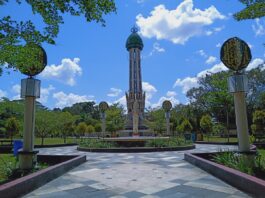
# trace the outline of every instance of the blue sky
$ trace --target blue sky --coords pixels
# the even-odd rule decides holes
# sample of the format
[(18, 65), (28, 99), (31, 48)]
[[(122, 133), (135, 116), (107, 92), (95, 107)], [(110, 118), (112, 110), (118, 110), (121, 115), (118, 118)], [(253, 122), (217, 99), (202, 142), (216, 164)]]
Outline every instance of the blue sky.
[[(60, 28), (60, 32), (54, 46), (43, 44), (48, 56), (48, 65), (43, 73), (36, 77), (42, 81), (41, 97), (39, 101), (50, 108), (69, 106), (74, 103), (93, 100), (98, 103), (103, 100), (110, 102), (108, 103), (118, 102), (125, 104), (124, 94), (128, 89), (128, 72), (129, 68), (128, 53), (125, 47), (126, 40), (130, 33), (131, 27), (136, 23), (144, 43), (144, 48), (142, 52), (142, 73), (143, 87), (147, 94), (146, 106), (157, 107), (167, 98), (175, 104), (180, 103), (187, 103), (185, 93), (188, 89), (197, 85), (197, 78), (206, 74), (207, 70), (211, 72), (216, 72), (226, 69), (220, 62), (219, 54), (221, 45), (226, 39), (236, 36), (241, 38), (247, 42), (251, 48), (253, 58), (249, 68), (255, 67), (263, 62), (265, 53), (264, 43), (265, 27), (264, 17), (258, 20), (249, 20), (238, 22), (232, 18), (232, 14), (244, 8), (237, 0), (187, 0), (183, 1), (177, 0), (129, 0), (125, 1), (116, 0), (117, 14), (111, 14), (104, 17), (106, 21), (106, 28), (96, 23), (87, 23), (83, 17), (64, 16), (65, 22)], [(0, 7), (0, 17), (9, 15), (18, 20), (32, 20), (41, 28), (43, 24), (39, 15), (32, 15), (30, 7), (24, 3), (20, 6), (14, 3), (10, 3)], [(26, 77), (18, 72), (4, 73), (0, 78), (0, 97), (4, 96), (13, 99), (18, 99), (20, 90), (20, 80)]]

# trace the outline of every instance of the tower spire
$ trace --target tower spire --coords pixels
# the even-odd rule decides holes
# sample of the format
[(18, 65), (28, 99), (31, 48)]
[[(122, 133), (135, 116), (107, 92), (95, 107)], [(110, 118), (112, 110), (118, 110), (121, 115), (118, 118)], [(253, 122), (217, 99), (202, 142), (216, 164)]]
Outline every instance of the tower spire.
[(131, 34), (128, 38), (126, 43), (126, 47), (129, 53), (129, 90), (126, 94), (127, 106), (128, 113), (127, 120), (127, 124), (126, 129), (133, 129), (133, 110), (133, 105), (135, 101), (139, 104), (137, 108), (138, 108), (137, 112), (139, 112), (138, 117), (139, 121), (138, 123), (137, 121), (139, 130), (144, 128), (143, 121), (144, 116), (145, 100), (145, 95), (142, 90), (142, 85), (141, 64), (141, 51), (143, 48), (143, 43), (141, 38), (138, 34), (138, 28), (135, 26), (131, 28)]

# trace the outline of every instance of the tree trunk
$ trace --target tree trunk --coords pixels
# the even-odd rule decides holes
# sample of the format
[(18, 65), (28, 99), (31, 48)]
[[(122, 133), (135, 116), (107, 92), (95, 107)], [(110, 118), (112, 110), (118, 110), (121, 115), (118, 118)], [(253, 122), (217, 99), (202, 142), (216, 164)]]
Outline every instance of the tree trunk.
[(45, 144), (44, 143), (44, 136), (42, 136), (41, 139), (41, 145)]
[(66, 144), (66, 136), (64, 136), (64, 144)]

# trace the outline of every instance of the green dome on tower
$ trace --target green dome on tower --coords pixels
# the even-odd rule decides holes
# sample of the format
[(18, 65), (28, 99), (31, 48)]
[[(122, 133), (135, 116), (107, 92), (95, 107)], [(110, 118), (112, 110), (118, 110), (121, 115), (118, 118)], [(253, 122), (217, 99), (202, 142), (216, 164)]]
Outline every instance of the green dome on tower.
[(131, 30), (132, 33), (131, 34), (128, 38), (126, 42), (126, 47), (128, 51), (132, 48), (140, 48), (138, 49), (142, 50), (144, 45), (143, 46), (143, 42), (141, 38), (138, 34), (137, 31), (138, 33), (138, 29), (135, 27), (134, 26)]

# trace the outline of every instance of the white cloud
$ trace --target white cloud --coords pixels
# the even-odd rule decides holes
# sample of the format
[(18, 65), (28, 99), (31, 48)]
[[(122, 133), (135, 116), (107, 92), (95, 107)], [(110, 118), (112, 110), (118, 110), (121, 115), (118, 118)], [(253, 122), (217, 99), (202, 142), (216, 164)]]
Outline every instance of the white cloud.
[(40, 98), (38, 99), (37, 99), (40, 103), (44, 104), (47, 103), (48, 99), (49, 96), (52, 91), (56, 89), (51, 85), (50, 85), (46, 88), (41, 88), (40, 94)]
[(192, 37), (201, 35), (205, 35), (208, 30), (205, 30), (205, 27), (212, 25), (216, 19), (223, 19), (226, 17), (220, 13), (214, 6), (211, 6), (205, 10), (201, 10), (193, 7), (193, 0), (185, 0), (174, 10), (167, 10), (163, 4), (157, 6), (150, 12), (150, 16), (145, 18), (142, 14), (136, 15), (136, 23), (140, 28), (140, 34), (148, 38), (152, 38), (154, 37), (159, 40), (162, 39), (169, 40), (176, 44), (184, 44)]
[(256, 23), (252, 25), (252, 28), (255, 33), (256, 36), (260, 36), (265, 35), (265, 25), (264, 21), (263, 23), (260, 23), (260, 19), (256, 19), (255, 22)]
[(110, 88), (110, 92), (106, 95), (110, 97), (115, 97), (119, 96), (122, 91), (121, 89), (114, 88)]
[(152, 93), (157, 92), (157, 89), (152, 85), (148, 82), (142, 82), (142, 88), (144, 92), (148, 93)]
[(162, 106), (162, 104), (165, 100), (169, 100), (172, 104), (173, 107), (178, 104), (180, 103), (179, 100), (175, 98), (175, 96), (168, 97), (162, 96), (157, 103), (151, 105), (153, 106), (150, 107), (154, 108), (157, 108)]
[(215, 62), (216, 62), (217, 58), (213, 56), (209, 56), (207, 60), (206, 59), (206, 64), (211, 64)]
[(167, 100), (171, 101), (172, 105), (173, 106), (174, 106), (180, 103), (178, 99), (176, 98), (177, 94), (175, 91), (167, 91), (166, 96), (163, 96), (159, 98), (158, 102), (151, 105), (152, 108), (159, 108), (161, 107), (163, 102), (166, 100)]
[(124, 107), (126, 109), (127, 109), (127, 105), (126, 96), (125, 95), (123, 96), (117, 100), (115, 101), (114, 102), (114, 103), (118, 103)]
[(68, 94), (63, 93), (65, 92), (60, 91), (53, 94), (53, 97), (56, 101), (55, 107), (64, 108), (64, 107), (73, 105), (73, 104), (82, 102), (93, 101), (94, 96), (81, 95), (77, 95), (72, 93)]
[(253, 45), (248, 42), (247, 44), (251, 50), (253, 47)]
[(1, 98), (6, 97), (7, 97), (7, 92), (0, 89), (0, 100), (1, 102)]
[[(55, 90), (55, 88), (51, 85), (50, 85), (46, 88), (41, 88), (40, 93), (40, 98), (37, 99), (37, 101), (42, 102), (40, 103), (45, 104), (47, 101), (51, 91)], [(12, 97), (12, 100), (17, 100), (21, 99), (20, 95), (21, 89), (21, 85), (17, 84), (15, 84), (14, 86), (13, 84), (11, 91), (17, 95), (15, 95)]]
[(205, 58), (207, 58), (207, 54), (203, 51), (205, 50), (200, 49), (202, 50), (198, 50), (196, 53)]
[(149, 54), (149, 56), (151, 56), (155, 53), (161, 53), (165, 52), (165, 49), (161, 47), (160, 48), (160, 44), (156, 42), (153, 44), (153, 46), (152, 50)]
[(217, 46), (215, 47), (220, 48), (221, 47), (221, 43), (219, 43), (215, 45)]
[(17, 100), (21, 99), (20, 95), (21, 89), (21, 85), (17, 84), (16, 84), (12, 86), (11, 91), (15, 94), (17, 94), (13, 96), (12, 99), (13, 100)]
[(52, 79), (57, 80), (64, 83), (69, 85), (72, 86), (76, 84), (76, 79), (75, 81), (76, 76), (81, 76), (82, 72), (82, 69), (79, 64), (80, 59), (79, 58), (75, 58), (72, 60), (68, 58), (63, 58), (60, 65), (54, 65), (46, 66), (46, 67), (42, 73), (40, 75), (42, 78), (47, 79)]
[(197, 87), (198, 85), (198, 78), (196, 77), (187, 77), (183, 79), (178, 78), (175, 83), (174, 82), (173, 88), (178, 87), (176, 86), (182, 87), (182, 93), (185, 94), (186, 94), (187, 91), (193, 87)]
[(168, 91), (166, 95), (168, 97), (173, 97), (177, 95), (178, 94), (174, 91)]
[[(203, 77), (207, 74), (212, 74), (217, 73), (222, 71), (226, 71), (228, 70), (226, 66), (221, 62), (217, 64), (216, 64), (212, 67), (209, 69), (204, 70), (200, 72), (195, 76), (197, 77), (187, 77), (182, 79), (178, 78), (174, 84), (173, 87), (174, 88), (178, 86), (178, 87), (182, 87), (182, 93), (185, 94), (190, 89), (198, 86), (198, 78)], [(250, 63), (246, 70), (248, 71), (259, 66), (259, 65), (263, 64), (263, 68), (265, 69), (265, 64), (263, 59), (257, 58), (256, 58)]]
[(148, 82), (142, 82), (142, 86), (143, 90), (146, 94), (146, 99), (145, 104), (146, 102), (146, 107), (151, 106), (151, 102), (150, 101), (155, 93), (157, 92), (157, 90), (153, 85)]
[(265, 63), (263, 59), (257, 58), (253, 60), (246, 69), (248, 71), (252, 69), (256, 68), (260, 65), (264, 65), (262, 67), (262, 69), (265, 69)]

